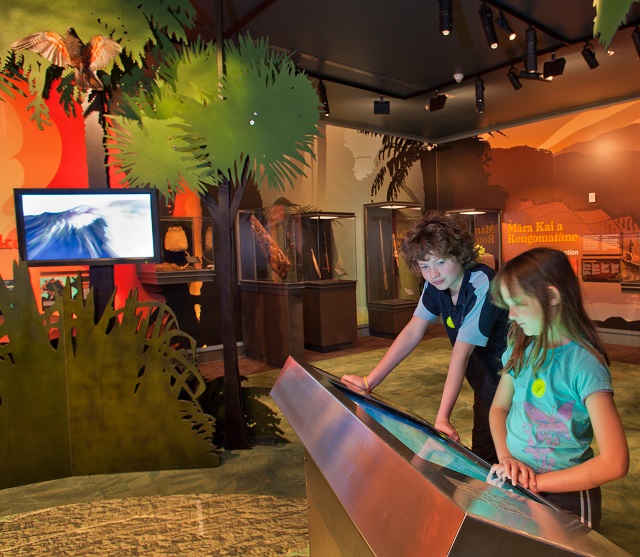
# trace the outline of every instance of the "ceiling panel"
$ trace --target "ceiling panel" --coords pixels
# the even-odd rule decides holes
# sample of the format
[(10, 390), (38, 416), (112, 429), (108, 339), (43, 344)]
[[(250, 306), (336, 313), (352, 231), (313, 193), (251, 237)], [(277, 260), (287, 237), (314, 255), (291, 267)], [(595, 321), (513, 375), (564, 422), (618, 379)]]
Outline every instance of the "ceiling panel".
[[(616, 53), (609, 57), (598, 42), (592, 40), (599, 66), (591, 71), (581, 55), (584, 44), (592, 35), (595, 9), (591, 0), (488, 1), (495, 20), (501, 9), (518, 36), (513, 42), (498, 28), (499, 48), (489, 49), (479, 15), (480, 2), (476, 0), (453, 0), (453, 32), (445, 37), (439, 33), (439, 4), (437, 0), (323, 0), (222, 0), (222, 18), (225, 39), (247, 31), (253, 37), (268, 37), (271, 46), (290, 53), (298, 66), (312, 77), (325, 81), (331, 113), (326, 120), (336, 124), (400, 135), (438, 143), (596, 106), (640, 98), (640, 60), (631, 38), (632, 27), (626, 26), (615, 35), (612, 47)], [(506, 77), (509, 67), (524, 70), (525, 32), (530, 25), (536, 29), (539, 72), (553, 53), (566, 59), (565, 72), (549, 83), (521, 79), (522, 88), (516, 91)], [(200, 13), (198, 31), (212, 39), (216, 37), (216, 1), (198, 0)], [(449, 95), (443, 110), (429, 113), (424, 107), (436, 91)], [(475, 92), (476, 77), (484, 82), (485, 112), (476, 113)], [(373, 114), (373, 103), (382, 96), (391, 103), (389, 115)], [(636, 2), (627, 18), (629, 24), (640, 22), (640, 4)], [(465, 76), (459, 84), (454, 79), (455, 72)]]

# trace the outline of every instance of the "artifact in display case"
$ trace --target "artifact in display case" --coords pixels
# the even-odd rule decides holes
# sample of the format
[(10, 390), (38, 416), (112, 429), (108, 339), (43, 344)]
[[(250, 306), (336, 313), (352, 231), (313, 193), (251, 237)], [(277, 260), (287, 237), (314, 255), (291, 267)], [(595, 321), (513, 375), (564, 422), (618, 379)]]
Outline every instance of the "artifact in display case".
[(448, 214), (455, 214), (462, 218), (466, 223), (469, 230), (475, 236), (476, 242), (480, 249), (480, 261), (495, 270), (499, 270), (502, 259), (502, 247), (501, 234), (502, 230), (501, 213), (501, 209), (475, 208), (457, 209), (445, 211)]
[(365, 227), (365, 241), (366, 249), (365, 256), (367, 303), (369, 315), (369, 333), (374, 336), (395, 337), (410, 320), (420, 296), (422, 279), (411, 271), (399, 253), (402, 241), (407, 231), (412, 228), (416, 221), (422, 214), (421, 204), (410, 202), (386, 202), (364, 205)]
[(356, 278), (355, 213), (321, 212), (302, 213), (302, 275), (305, 283), (303, 307), (305, 347), (316, 351), (325, 352), (352, 347), (357, 338)]
[(149, 293), (162, 296), (165, 302), (175, 314), (181, 329), (195, 339), (199, 347), (215, 345), (221, 343), (221, 334), (219, 326), (219, 292), (214, 264), (213, 228), (211, 218), (199, 216), (185, 217), (161, 217), (159, 221), (162, 261), (158, 264), (142, 264), (137, 266), (137, 272), (140, 282)]
[(161, 242), (161, 262), (155, 265), (143, 264), (138, 266), (138, 274), (142, 283), (150, 284), (179, 283), (195, 281), (210, 280), (206, 275), (213, 275), (214, 268), (213, 259), (213, 249), (212, 222), (209, 218), (199, 216), (195, 217), (163, 217), (159, 219), (159, 226)]
[(319, 212), (302, 213), (302, 220), (303, 280), (307, 281), (336, 279), (341, 280), (349, 279), (356, 280), (355, 218), (355, 213)]
[(239, 211), (236, 225), (238, 248), (238, 275), (240, 281), (263, 281), (292, 283), (303, 281), (301, 247), (302, 240), (301, 209), (299, 205), (276, 205), (270, 207)]
[[(157, 266), (157, 270), (172, 271), (197, 268), (213, 268), (213, 250), (212, 227), (211, 219), (200, 217), (166, 217), (160, 219), (160, 230), (162, 241), (162, 264)], [(207, 244), (207, 231), (209, 231), (209, 243)]]

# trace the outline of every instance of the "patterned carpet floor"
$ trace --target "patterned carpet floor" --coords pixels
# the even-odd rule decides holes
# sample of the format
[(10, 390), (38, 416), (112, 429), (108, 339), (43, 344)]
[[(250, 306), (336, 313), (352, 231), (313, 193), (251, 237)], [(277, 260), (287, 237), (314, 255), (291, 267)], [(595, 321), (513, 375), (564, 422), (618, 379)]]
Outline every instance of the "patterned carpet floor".
[(306, 555), (308, 543), (305, 499), (297, 499), (255, 495), (174, 495), (130, 498), (62, 506), (18, 515), (0, 520), (0, 554), (14, 557), (51, 556), (87, 556), (120, 557), (127, 555), (146, 557), (175, 556), (185, 557), (250, 555), (260, 557)]
[[(222, 465), (212, 469), (181, 470), (69, 478), (0, 491), (0, 556), (23, 557), (154, 556), (278, 556), (289, 557), (309, 555), (303, 447), (285, 418), (278, 424), (289, 442), (272, 446), (257, 446), (249, 451), (222, 451)], [(627, 477), (604, 487), (604, 514), (601, 533), (633, 555), (640, 556), (640, 370), (639, 364), (614, 362), (612, 366), (617, 403), (626, 429), (631, 451), (631, 470)], [(450, 353), (450, 345), (445, 338), (433, 338), (424, 341), (376, 390), (379, 395), (432, 421), (436, 413)], [(346, 373), (366, 374), (386, 351), (382, 348), (359, 354), (333, 357), (313, 364), (338, 376)], [(472, 416), (472, 392), (465, 384), (452, 417), (465, 445), (469, 445)], [(251, 374), (242, 386), (250, 386), (262, 393), (261, 400), (282, 416), (268, 394), (280, 371), (273, 370)]]

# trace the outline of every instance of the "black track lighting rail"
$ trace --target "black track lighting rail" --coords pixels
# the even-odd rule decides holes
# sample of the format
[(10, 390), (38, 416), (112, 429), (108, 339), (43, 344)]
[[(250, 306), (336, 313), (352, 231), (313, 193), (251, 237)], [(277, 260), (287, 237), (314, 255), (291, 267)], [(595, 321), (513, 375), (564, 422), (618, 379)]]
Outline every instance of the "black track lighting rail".
[[(499, 2), (494, 0), (485, 0), (487, 4), (503, 11), (525, 23), (544, 34), (549, 36), (558, 41), (559, 44), (537, 51), (537, 58), (553, 53), (564, 47), (582, 44), (595, 40), (592, 35), (590, 35), (571, 40), (556, 33), (545, 26), (521, 14)], [(477, 72), (465, 74), (464, 81), (470, 81), (496, 71), (507, 70), (516, 65), (522, 63), (525, 59), (525, 54), (523, 53), (522, 57), (509, 60), (499, 64), (485, 68)], [(453, 79), (440, 83), (426, 90), (421, 91), (401, 97), (404, 101), (424, 95), (428, 95), (441, 90), (446, 90), (460, 84)], [(640, 19), (620, 26), (619, 31), (640, 26)]]
[(573, 41), (559, 34), (542, 23), (523, 14), (499, 1), (493, 0), (485, 0), (485, 3), (519, 20), (527, 25), (535, 28), (542, 33), (564, 45), (569, 45), (585, 41)]
[[(444, 82), (439, 83), (427, 89), (419, 89), (415, 87), (416, 91), (409, 94), (401, 95), (387, 90), (383, 87), (363, 84), (350, 80), (333, 77), (322, 73), (303, 70), (309, 77), (369, 92), (389, 99), (408, 100), (423, 96), (430, 97), (437, 92), (445, 91), (461, 84), (453, 78)], [(537, 58), (559, 51), (564, 47), (589, 43), (595, 39), (592, 35), (571, 39), (560, 35), (543, 24), (516, 11), (497, 0), (485, 0), (486, 4), (517, 19), (545, 35), (554, 39), (558, 43), (537, 51)], [(490, 73), (509, 69), (524, 62), (525, 58), (525, 51), (521, 57), (509, 59), (502, 63), (487, 67), (479, 71), (464, 75), (464, 81), (468, 82), (484, 76)], [(640, 20), (634, 20), (618, 27), (619, 31), (640, 26)], [(380, 75), (368, 76), (382, 81), (394, 81), (393, 79)], [(411, 87), (411, 84), (403, 83), (407, 87)]]

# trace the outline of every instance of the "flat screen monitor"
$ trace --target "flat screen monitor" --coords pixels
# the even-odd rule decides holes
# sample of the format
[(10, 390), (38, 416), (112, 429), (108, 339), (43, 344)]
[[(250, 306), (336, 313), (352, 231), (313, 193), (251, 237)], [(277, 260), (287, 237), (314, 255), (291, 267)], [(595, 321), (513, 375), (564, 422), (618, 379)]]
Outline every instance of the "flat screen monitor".
[(40, 189), (15, 189), (14, 194), (17, 231), (20, 258), (30, 266), (109, 265), (121, 263), (157, 263), (161, 261), (161, 246), (159, 234), (158, 189), (88, 189), (44, 188)]

